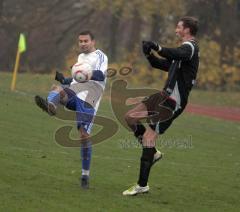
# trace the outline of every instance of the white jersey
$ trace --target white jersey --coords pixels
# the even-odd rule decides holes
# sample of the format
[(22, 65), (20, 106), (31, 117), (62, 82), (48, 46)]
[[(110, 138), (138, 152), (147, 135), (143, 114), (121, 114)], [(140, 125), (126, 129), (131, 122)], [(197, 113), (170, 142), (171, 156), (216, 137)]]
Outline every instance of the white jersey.
[(97, 70), (102, 71), (105, 76), (105, 80), (104, 81), (100, 81), (90, 80), (87, 82), (83, 83), (79, 83), (73, 79), (73, 80), (70, 85), (70, 89), (72, 88), (76, 94), (78, 98), (79, 98), (84, 101), (88, 102), (89, 98), (90, 96), (91, 98), (90, 99), (96, 97), (96, 100), (94, 105), (95, 113), (97, 112), (100, 102), (102, 94), (106, 84), (107, 77), (108, 59), (106, 55), (100, 50), (94, 50), (96, 51), (87, 54), (85, 53), (81, 53), (78, 57), (78, 62), (80, 63), (82, 62), (86, 62), (91, 65), (93, 70)]
[[(100, 50), (98, 49), (93, 52), (89, 53), (81, 53), (78, 57), (78, 63), (80, 63), (85, 62), (91, 65), (93, 70), (99, 70), (103, 72), (103, 73), (106, 77), (104, 81), (94, 81), (98, 84), (104, 89), (106, 84), (108, 63), (108, 59), (107, 56)], [(73, 78), (73, 82), (70, 84), (74, 84), (77, 83)]]

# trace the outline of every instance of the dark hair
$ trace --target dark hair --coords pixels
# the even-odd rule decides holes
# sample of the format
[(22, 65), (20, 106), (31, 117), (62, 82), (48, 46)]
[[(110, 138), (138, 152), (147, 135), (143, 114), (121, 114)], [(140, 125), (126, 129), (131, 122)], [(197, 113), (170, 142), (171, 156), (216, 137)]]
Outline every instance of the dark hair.
[(91, 39), (92, 40), (96, 39), (95, 38), (93, 34), (90, 30), (87, 30), (80, 32), (79, 35), (89, 35)]
[(188, 16), (184, 16), (186, 17), (183, 17), (179, 20), (183, 22), (183, 27), (185, 28), (189, 28), (191, 35), (195, 36), (197, 34), (198, 28), (198, 19), (194, 17)]

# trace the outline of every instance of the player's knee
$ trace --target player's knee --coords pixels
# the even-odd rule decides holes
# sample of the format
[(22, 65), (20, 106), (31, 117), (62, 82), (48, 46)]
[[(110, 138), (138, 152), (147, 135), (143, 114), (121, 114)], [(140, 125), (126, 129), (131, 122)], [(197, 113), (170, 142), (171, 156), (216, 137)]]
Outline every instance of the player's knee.
[(142, 144), (143, 146), (148, 148), (152, 148), (156, 146), (156, 140), (154, 139), (144, 139), (143, 137), (142, 142)]
[(142, 140), (143, 146), (148, 147), (154, 147), (156, 144), (156, 142), (158, 134), (153, 130), (149, 128), (145, 131), (145, 132), (143, 136), (143, 142)]
[(80, 136), (81, 141), (81, 145), (85, 143), (89, 140), (89, 136), (83, 135)]
[(56, 91), (61, 92), (63, 89), (61, 86), (53, 84), (51, 88), (52, 91)]
[(66, 103), (68, 99), (68, 96), (64, 90), (60, 90), (59, 92), (60, 94), (60, 98), (62, 102)]
[(84, 141), (88, 139), (90, 135), (82, 128), (79, 129), (80, 133), (80, 137), (82, 141)]
[(129, 124), (132, 124), (136, 122), (136, 121), (133, 116), (132, 117), (130, 112), (127, 112), (124, 116), (125, 121)]
[(54, 84), (51, 86), (51, 90), (55, 90), (59, 87), (58, 86)]

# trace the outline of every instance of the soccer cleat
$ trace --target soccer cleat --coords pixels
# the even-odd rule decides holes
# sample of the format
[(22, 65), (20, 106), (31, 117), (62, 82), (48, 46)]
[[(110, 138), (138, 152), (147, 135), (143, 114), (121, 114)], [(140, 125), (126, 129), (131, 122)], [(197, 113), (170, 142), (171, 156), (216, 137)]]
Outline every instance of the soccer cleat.
[(89, 189), (89, 177), (88, 176), (84, 176), (84, 174), (81, 178), (81, 187), (84, 189)]
[(44, 111), (48, 113), (51, 116), (56, 115), (56, 107), (53, 103), (49, 102), (41, 97), (37, 95), (36, 97), (35, 95), (35, 102), (37, 105), (39, 107)]
[(154, 155), (154, 156), (153, 160), (152, 165), (154, 164), (161, 159), (162, 159), (163, 155), (158, 149), (157, 151)]
[(147, 193), (149, 191), (149, 187), (148, 185), (144, 187), (142, 187), (137, 184), (133, 186), (126, 190), (122, 193), (124, 196), (132, 196), (143, 193)]
[(56, 107), (54, 103), (50, 102), (48, 102), (48, 114), (52, 116), (55, 115), (56, 115)]

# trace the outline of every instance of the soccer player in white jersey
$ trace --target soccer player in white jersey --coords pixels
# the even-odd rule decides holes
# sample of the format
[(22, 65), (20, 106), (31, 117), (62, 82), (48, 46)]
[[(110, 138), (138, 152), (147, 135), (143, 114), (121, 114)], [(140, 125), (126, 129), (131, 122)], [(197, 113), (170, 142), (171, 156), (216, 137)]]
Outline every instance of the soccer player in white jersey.
[(57, 111), (57, 107), (60, 103), (70, 110), (76, 111), (76, 115), (77, 127), (80, 133), (81, 145), (82, 172), (81, 183), (82, 188), (89, 188), (89, 180), (90, 164), (92, 151), (91, 142), (89, 138), (93, 124), (93, 120), (96, 113), (105, 87), (106, 81), (106, 75), (108, 64), (108, 59), (106, 55), (100, 50), (96, 49), (95, 44), (95, 40), (93, 34), (89, 31), (85, 31), (80, 33), (78, 38), (80, 50), (81, 52), (78, 57), (78, 62), (86, 62), (90, 64), (94, 68), (92, 78), (88, 81), (83, 83), (79, 83), (75, 81), (72, 77), (66, 79), (62, 74), (57, 72), (55, 79), (63, 85), (59, 86), (53, 85), (52, 90), (50, 91), (46, 100), (39, 96), (35, 96), (35, 102), (39, 107), (50, 115), (56, 115)]

